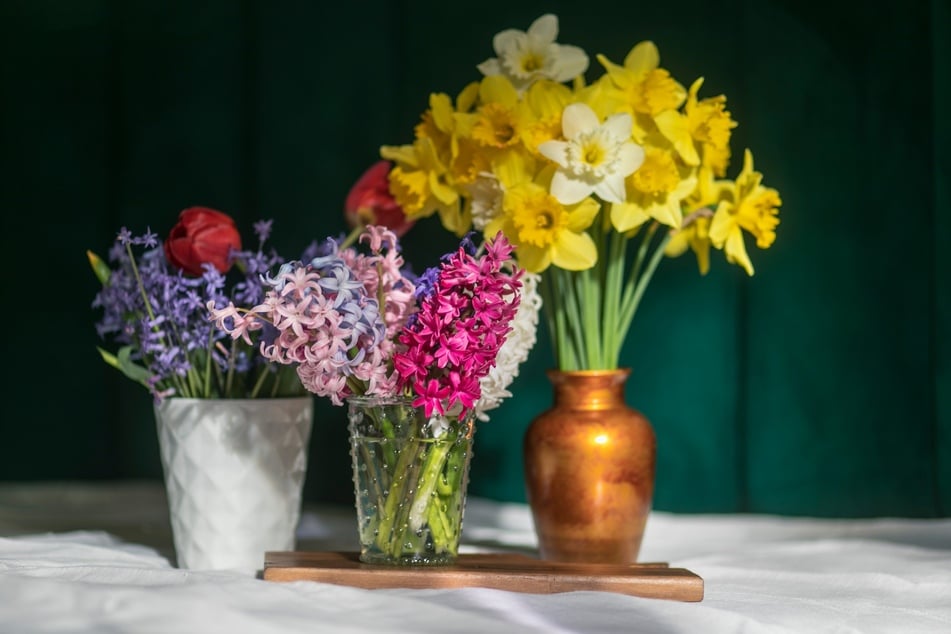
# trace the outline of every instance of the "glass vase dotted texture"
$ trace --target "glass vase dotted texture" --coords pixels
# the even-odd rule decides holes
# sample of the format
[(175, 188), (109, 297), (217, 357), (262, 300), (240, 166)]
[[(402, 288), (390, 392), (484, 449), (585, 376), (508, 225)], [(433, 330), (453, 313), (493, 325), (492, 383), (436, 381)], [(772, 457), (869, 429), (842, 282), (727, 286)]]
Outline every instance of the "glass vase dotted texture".
[(435, 566), (452, 564), (457, 559), (465, 505), (474, 430), (474, 415), (470, 412), (463, 417), (438, 415), (426, 416), (422, 407), (413, 407), (409, 398), (351, 397), (347, 402), (356, 509), (362, 562), (370, 564), (405, 566)]
[(253, 573), (263, 570), (265, 551), (293, 550), (300, 515), (303, 485), (307, 466), (307, 451), (313, 419), (313, 398), (307, 397), (264, 399), (214, 399), (170, 398), (154, 406), (177, 562), (181, 569), (227, 569)]

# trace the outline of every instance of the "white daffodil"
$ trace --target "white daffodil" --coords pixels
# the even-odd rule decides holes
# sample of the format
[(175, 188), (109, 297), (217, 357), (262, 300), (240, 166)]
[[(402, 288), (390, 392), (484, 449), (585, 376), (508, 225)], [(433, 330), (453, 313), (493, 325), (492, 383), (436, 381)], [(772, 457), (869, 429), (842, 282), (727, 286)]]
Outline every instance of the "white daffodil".
[(564, 82), (584, 73), (587, 69), (589, 61), (587, 54), (579, 47), (555, 43), (558, 32), (558, 17), (552, 14), (546, 14), (535, 20), (526, 32), (510, 29), (498, 33), (493, 40), (493, 47), (497, 56), (476, 66), (485, 76), (504, 75), (520, 93), (538, 79), (546, 78), (559, 82)]
[(488, 173), (480, 173), (468, 187), (471, 215), (473, 226), (477, 231), (483, 231), (486, 225), (500, 214), (503, 191), (502, 184), (494, 174)]
[(566, 106), (562, 116), (563, 135), (566, 141), (552, 140), (538, 145), (538, 152), (558, 164), (558, 169), (552, 179), (550, 193), (561, 203), (567, 205), (577, 203), (593, 193), (605, 201), (619, 203), (625, 200), (625, 178), (637, 170), (644, 161), (644, 149), (631, 140), (632, 128), (632, 116), (627, 113), (620, 113), (609, 116), (601, 125), (595, 112), (586, 104), (577, 103)]

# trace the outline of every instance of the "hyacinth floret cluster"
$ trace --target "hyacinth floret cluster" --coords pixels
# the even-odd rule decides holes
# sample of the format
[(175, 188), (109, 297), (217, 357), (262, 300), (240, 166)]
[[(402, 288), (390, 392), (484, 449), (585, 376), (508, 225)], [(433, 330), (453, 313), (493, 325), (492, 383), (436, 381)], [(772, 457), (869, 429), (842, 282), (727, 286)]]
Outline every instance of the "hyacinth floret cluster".
[(508, 388), (519, 374), (519, 368), (527, 359), (536, 342), (540, 314), (542, 307), (542, 301), (538, 288), (542, 276), (525, 271), (521, 278), (520, 299), (517, 310), (511, 324), (511, 330), (499, 351), (495, 364), (481, 380), (481, 396), (474, 406), (477, 418), (484, 422), (489, 420), (488, 411), (498, 408), (504, 400), (512, 395)]
[(485, 242), (483, 255), (476, 257), (472, 252), (471, 242), (466, 241), (453, 253), (444, 258), (437, 270), (424, 273), (418, 312), (399, 336), (401, 349), (393, 359), (400, 378), (400, 388), (413, 393), (413, 406), (423, 406), (426, 415), (465, 412), (473, 408), (481, 395), (481, 381), (495, 364), (500, 350), (512, 328), (511, 323), (519, 307), (522, 270), (511, 268), (512, 246), (500, 232), (493, 240)]
[[(92, 306), (103, 310), (101, 318), (95, 325), (98, 336), (128, 348), (129, 361), (141, 364), (144, 369), (141, 378), (157, 400), (172, 396), (227, 395), (226, 376), (230, 373), (247, 373), (254, 364), (264, 364), (249, 348), (223, 345), (226, 335), (212, 326), (207, 317), (206, 304), (226, 304), (234, 297), (240, 301), (263, 296), (263, 282), (258, 274), (284, 261), (274, 251), (265, 252), (263, 247), (270, 230), (270, 222), (264, 221), (254, 225), (260, 244), (258, 250), (235, 251), (232, 255), (242, 272), (229, 291), (227, 278), (210, 264), (204, 265), (201, 277), (190, 277), (168, 264), (157, 236), (148, 229), (142, 236), (136, 236), (126, 227), (121, 228), (108, 254), (112, 270), (108, 279), (94, 298)], [(145, 250), (137, 257), (133, 250), (137, 247)]]
[(268, 360), (294, 366), (303, 385), (310, 392), (329, 398), (338, 406), (351, 394), (388, 395), (395, 392), (397, 381), (390, 362), (395, 350), (394, 336), (403, 326), (414, 309), (414, 283), (402, 273), (403, 262), (395, 234), (384, 227), (370, 226), (359, 238), (369, 248), (370, 254), (359, 253), (354, 247), (341, 249), (338, 241), (330, 239), (324, 244), (323, 252), (305, 264), (299, 261), (285, 264), (274, 277), (262, 278), (270, 287), (261, 303), (249, 309), (238, 309), (232, 301), (221, 309), (209, 303), (208, 307), (216, 326), (233, 337), (250, 341), (250, 332), (269, 326), (277, 330), (276, 338), (260, 346), (261, 355)]

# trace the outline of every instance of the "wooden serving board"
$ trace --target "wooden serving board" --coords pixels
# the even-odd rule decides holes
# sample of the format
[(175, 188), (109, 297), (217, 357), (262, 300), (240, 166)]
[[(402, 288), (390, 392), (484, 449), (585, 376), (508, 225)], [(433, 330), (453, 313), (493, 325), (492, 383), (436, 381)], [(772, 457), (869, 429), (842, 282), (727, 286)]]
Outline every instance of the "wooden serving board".
[(702, 601), (704, 589), (703, 578), (686, 569), (669, 567), (667, 563), (643, 563), (627, 565), (562, 563), (539, 560), (522, 554), (461, 554), (454, 566), (410, 567), (369, 565), (360, 562), (357, 552), (320, 552), (286, 551), (265, 553), (264, 580), (282, 582), (306, 580), (370, 589), (393, 588), (423, 589), (477, 587), (541, 594), (588, 590), (618, 593), (634, 596), (694, 602)]

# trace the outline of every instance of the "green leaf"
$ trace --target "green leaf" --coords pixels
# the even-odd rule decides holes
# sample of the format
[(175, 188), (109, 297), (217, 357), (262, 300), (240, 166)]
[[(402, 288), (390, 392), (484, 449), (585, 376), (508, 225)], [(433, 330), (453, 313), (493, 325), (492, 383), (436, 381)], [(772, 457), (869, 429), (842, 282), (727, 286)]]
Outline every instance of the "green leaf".
[(111, 366), (119, 370), (127, 377), (147, 387), (150, 375), (147, 369), (131, 360), (132, 346), (123, 346), (119, 351), (117, 356), (101, 348), (96, 347), (104, 361)]
[(96, 254), (88, 250), (86, 252), (90, 265), (101, 284), (105, 285), (111, 277), (112, 272), (108, 265)]

